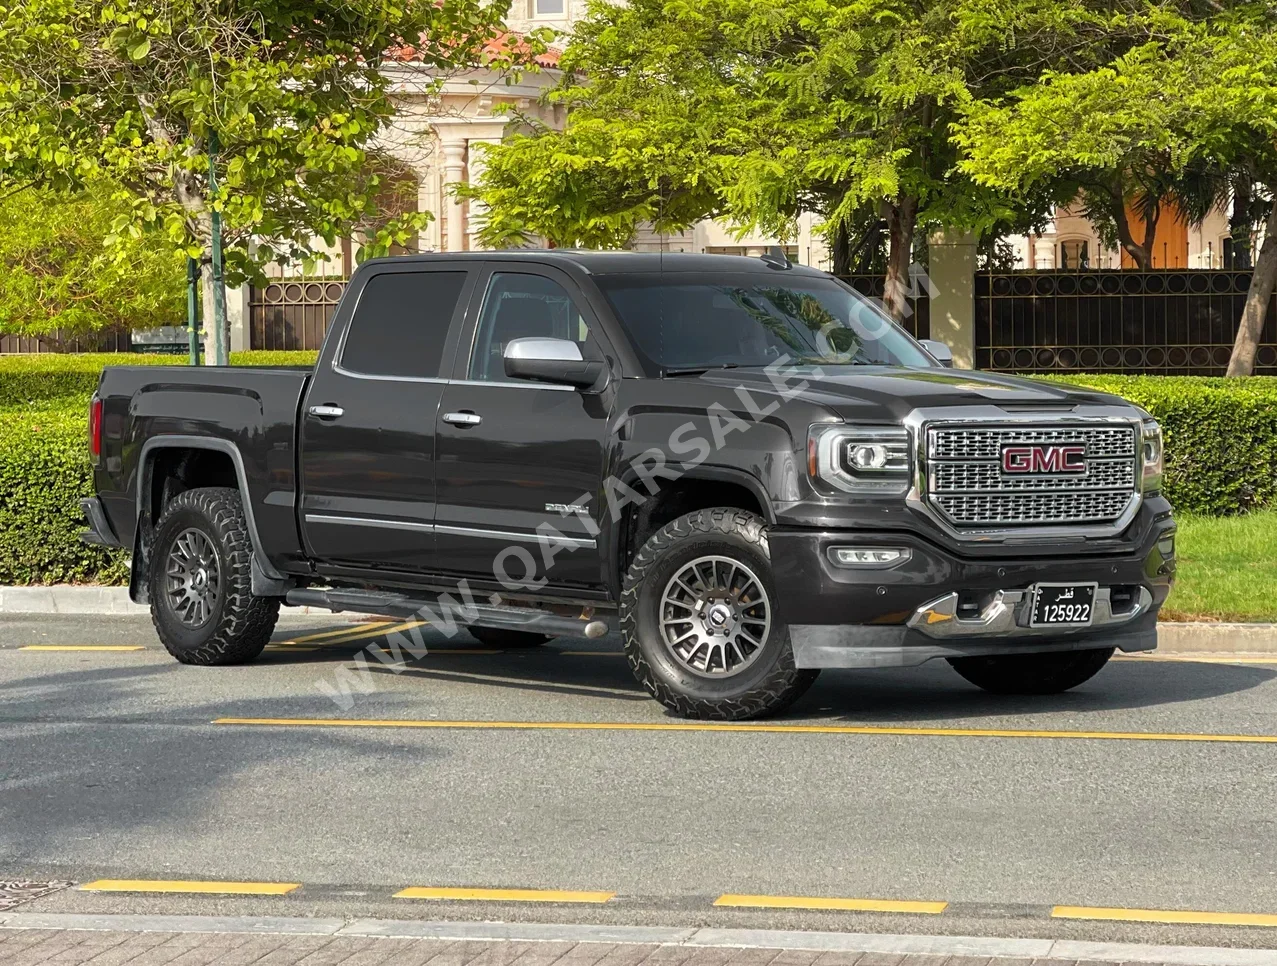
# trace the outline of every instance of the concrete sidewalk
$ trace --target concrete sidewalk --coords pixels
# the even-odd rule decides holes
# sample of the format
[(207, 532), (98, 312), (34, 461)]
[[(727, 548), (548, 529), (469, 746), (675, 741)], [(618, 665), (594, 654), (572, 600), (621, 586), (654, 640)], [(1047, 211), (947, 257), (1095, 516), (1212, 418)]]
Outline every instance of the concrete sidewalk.
[(1149, 946), (1064, 940), (789, 932), (725, 929), (364, 920), (173, 916), (107, 916), (25, 913), (0, 914), (0, 962), (8, 966), (332, 966), (476, 966), (494, 964), (529, 966), (722, 966), (1040, 966), (1078, 966), (1082, 963), (1136, 963), (1154, 966), (1271, 966), (1277, 962), (1277, 950)]

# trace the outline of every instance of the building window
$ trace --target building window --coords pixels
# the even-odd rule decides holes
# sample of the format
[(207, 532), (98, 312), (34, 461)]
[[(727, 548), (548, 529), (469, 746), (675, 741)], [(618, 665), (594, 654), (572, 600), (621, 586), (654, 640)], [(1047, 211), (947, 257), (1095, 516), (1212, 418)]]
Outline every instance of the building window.
[(566, 0), (533, 0), (533, 16), (562, 16), (565, 12)]
[(1073, 240), (1071, 241), (1061, 241), (1060, 246), (1060, 254), (1059, 267), (1063, 270), (1089, 269), (1088, 241), (1082, 240)]

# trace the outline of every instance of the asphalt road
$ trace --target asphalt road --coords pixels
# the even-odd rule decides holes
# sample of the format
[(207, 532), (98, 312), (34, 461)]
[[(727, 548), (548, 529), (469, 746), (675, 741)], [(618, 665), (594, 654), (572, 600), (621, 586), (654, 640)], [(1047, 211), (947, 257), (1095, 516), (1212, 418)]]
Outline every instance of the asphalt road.
[[(1272, 915), (1277, 926), (1277, 663), (1120, 660), (1074, 693), (1043, 699), (993, 698), (968, 685), (942, 663), (911, 670), (828, 672), (774, 731), (652, 730), (676, 722), (635, 686), (616, 641), (565, 641), (529, 652), (486, 650), (462, 634), (449, 641), (427, 633), (428, 656), (358, 674), (376, 687), (341, 709), (323, 690), (375, 636), (349, 641), (351, 623), (321, 618), (281, 625), (275, 646), (249, 667), (211, 669), (181, 667), (160, 648), (146, 618), (0, 618), (0, 880), (221, 880), (301, 884), (280, 898), (60, 890), (21, 907), (33, 911), (366, 915), (957, 933), (1277, 947), (1277, 927), (1052, 918), (1057, 905)], [(599, 891), (616, 897), (603, 904), (426, 901), (391, 898), (405, 887)], [(940, 914), (714, 906), (726, 894), (949, 903)], [(421, 727), (298, 724), (296, 719), (405, 722)], [(31, 646), (136, 647), (140, 650), (40, 650)], [(274, 724), (213, 723), (228, 718), (270, 719)]]

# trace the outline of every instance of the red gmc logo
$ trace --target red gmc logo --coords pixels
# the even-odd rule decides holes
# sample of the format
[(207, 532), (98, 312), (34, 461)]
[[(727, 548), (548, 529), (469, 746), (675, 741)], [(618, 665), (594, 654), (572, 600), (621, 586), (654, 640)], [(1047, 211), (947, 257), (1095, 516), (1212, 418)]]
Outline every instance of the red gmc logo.
[(1002, 448), (1002, 471), (1007, 474), (1069, 474), (1086, 472), (1085, 445), (1010, 445)]

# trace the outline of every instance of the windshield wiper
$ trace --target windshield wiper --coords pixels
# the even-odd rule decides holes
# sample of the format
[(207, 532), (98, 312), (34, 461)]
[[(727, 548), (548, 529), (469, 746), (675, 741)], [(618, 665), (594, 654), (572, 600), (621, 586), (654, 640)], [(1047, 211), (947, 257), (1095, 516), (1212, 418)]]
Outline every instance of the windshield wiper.
[(698, 375), (713, 370), (721, 370), (738, 368), (740, 364), (732, 363), (727, 363), (723, 364), (718, 364), (702, 366), (677, 367), (665, 368), (662, 372), (662, 377), (685, 375)]

